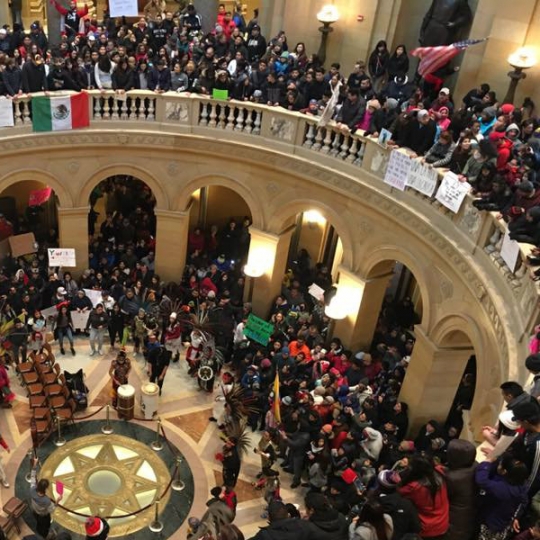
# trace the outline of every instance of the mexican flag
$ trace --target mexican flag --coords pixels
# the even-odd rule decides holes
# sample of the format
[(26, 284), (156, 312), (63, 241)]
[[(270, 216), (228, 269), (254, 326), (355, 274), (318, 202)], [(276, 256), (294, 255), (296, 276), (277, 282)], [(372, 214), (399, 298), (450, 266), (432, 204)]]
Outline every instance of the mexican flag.
[(32, 106), (32, 110), (33, 132), (39, 132), (69, 130), (81, 128), (89, 126), (89, 113), (88, 94), (83, 92), (76, 94), (52, 96), (44, 96), (34, 97), (31, 102)]

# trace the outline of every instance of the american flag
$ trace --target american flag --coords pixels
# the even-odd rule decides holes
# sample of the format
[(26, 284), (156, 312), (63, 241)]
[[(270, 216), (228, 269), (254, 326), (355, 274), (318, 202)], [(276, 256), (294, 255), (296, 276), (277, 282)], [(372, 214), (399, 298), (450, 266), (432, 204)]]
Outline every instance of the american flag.
[(421, 59), (418, 69), (418, 73), (423, 77), (438, 70), (449, 62), (461, 52), (473, 45), (486, 41), (488, 38), (477, 40), (464, 40), (446, 46), (426, 47), (420, 47), (411, 51), (412, 55)]

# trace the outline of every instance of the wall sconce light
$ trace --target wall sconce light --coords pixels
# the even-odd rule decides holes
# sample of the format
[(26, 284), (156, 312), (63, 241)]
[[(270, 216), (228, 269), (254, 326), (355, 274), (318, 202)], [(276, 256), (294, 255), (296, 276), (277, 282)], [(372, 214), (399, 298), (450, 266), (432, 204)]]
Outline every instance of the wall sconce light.
[(303, 217), (305, 221), (309, 227), (314, 227), (315, 225), (324, 226), (326, 223), (326, 219), (319, 211), (315, 210), (309, 210), (303, 213)]
[(353, 286), (346, 283), (335, 285), (337, 292), (333, 295), (325, 309), (325, 315), (334, 320), (341, 320), (350, 315), (357, 313), (360, 308), (364, 291), (364, 286), (357, 284)]
[(533, 50), (527, 47), (521, 47), (509, 56), (507, 60), (508, 62), (514, 69), (507, 74), (511, 80), (505, 97), (502, 103), (513, 103), (517, 86), (519, 81), (526, 78), (526, 73), (523, 72), (537, 64), (537, 59)]
[(348, 313), (346, 302), (336, 294), (325, 308), (325, 315), (334, 320), (341, 320), (347, 317)]
[(326, 54), (328, 35), (334, 29), (330, 26), (339, 19), (339, 13), (336, 7), (331, 4), (327, 4), (317, 14), (317, 20), (324, 25), (318, 28), (321, 33), (321, 40), (319, 49), (317, 55), (323, 65), (326, 59)]

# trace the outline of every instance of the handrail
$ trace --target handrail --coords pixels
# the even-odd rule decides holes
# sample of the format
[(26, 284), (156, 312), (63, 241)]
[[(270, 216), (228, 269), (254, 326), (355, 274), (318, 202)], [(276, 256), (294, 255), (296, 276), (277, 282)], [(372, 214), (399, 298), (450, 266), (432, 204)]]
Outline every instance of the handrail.
[[(317, 154), (317, 161), (354, 179), (361, 169), (370, 178), (384, 179), (391, 150), (380, 146), (377, 140), (362, 133), (345, 133), (332, 122), (323, 127), (319, 125), (319, 118), (277, 107), (235, 100), (221, 101), (206, 95), (170, 92), (160, 94), (145, 90), (133, 90), (121, 94), (111, 90), (89, 90), (89, 103), (90, 128), (111, 127), (125, 129), (136, 123), (155, 124), (158, 130), (173, 133), (192, 134), (227, 139), (230, 132), (253, 145), (254, 139), (264, 140), (265, 147), (311, 160)], [(506, 280), (523, 315), (523, 332), (531, 330), (537, 319), (539, 290), (535, 282), (530, 279), (527, 270), (526, 257), (530, 251), (530, 245), (520, 245), (520, 259), (514, 273), (507, 267), (501, 255), (502, 243), (507, 227), (494, 213), (479, 211), (472, 204), (474, 197), (468, 194), (457, 214), (450, 212), (433, 197), (429, 197), (407, 187), (404, 192), (409, 205), (415, 205), (420, 212), (428, 204), (441, 218), (450, 220), (462, 236), (463, 244), (471, 255), (486, 258)], [(0, 129), (1, 135), (28, 133), (31, 127), (31, 95), (24, 95), (13, 100), (15, 127)], [(439, 171), (440, 180), (444, 171)]]

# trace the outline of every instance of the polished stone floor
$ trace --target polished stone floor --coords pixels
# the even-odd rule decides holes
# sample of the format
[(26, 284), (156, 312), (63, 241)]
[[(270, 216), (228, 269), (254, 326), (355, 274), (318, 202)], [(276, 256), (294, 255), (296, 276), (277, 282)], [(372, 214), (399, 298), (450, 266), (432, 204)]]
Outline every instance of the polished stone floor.
[[(188, 376), (185, 361), (181, 360), (178, 364), (171, 364), (164, 383), (158, 413), (169, 441), (184, 455), (192, 473), (194, 486), (190, 515), (200, 517), (204, 512), (210, 489), (221, 482), (221, 464), (215, 460), (215, 454), (222, 448), (216, 423), (208, 422), (214, 402), (214, 395), (198, 390), (196, 381)], [(28, 485), (24, 480), (27, 453), (31, 446), (29, 423), (31, 414), (25, 392), (18, 382), (12, 370), (9, 371), (17, 398), (12, 409), (0, 409), (0, 432), (10, 446), (11, 454), (1, 451), (11, 488), (0, 488), (1, 506), (16, 492), (22, 499), (28, 491)], [(103, 422), (105, 418), (105, 407), (110, 401), (111, 388), (108, 373), (111, 360), (116, 356), (113, 350), (101, 357), (90, 357), (87, 338), (77, 337), (75, 347), (78, 355), (59, 355), (56, 344), (53, 348), (62, 369), (74, 372), (82, 367), (86, 376), (86, 383), (90, 390), (88, 410), (77, 414), (82, 417), (94, 413), (93, 421)], [(236, 490), (239, 503), (235, 522), (248, 538), (257, 532), (258, 528), (266, 523), (260, 516), (264, 506), (261, 492), (253, 489), (251, 483), (260, 469), (258, 457), (252, 453), (244, 457)], [(143, 358), (131, 356), (133, 365), (129, 383), (136, 388), (135, 420), (127, 424), (122, 421), (114, 424), (123, 425), (129, 434), (129, 424), (137, 424), (152, 431), (157, 426), (155, 421), (143, 421), (139, 403), (141, 384), (148, 380)], [(156, 535), (164, 538), (185, 539), (187, 525), (180, 514), (166, 519), (168, 525), (175, 523), (168, 530)], [(282, 496), (286, 502), (302, 502), (304, 489), (290, 490), (291, 476), (282, 472)], [(81, 424), (66, 433), (65, 437), (80, 436), (86, 428)], [(251, 436), (255, 447), (261, 434), (255, 432)], [(22, 536), (29, 533), (28, 525), (21, 523), (23, 527)], [(140, 440), (140, 436), (131, 431), (131, 436)], [(132, 350), (128, 345), (128, 357)]]

